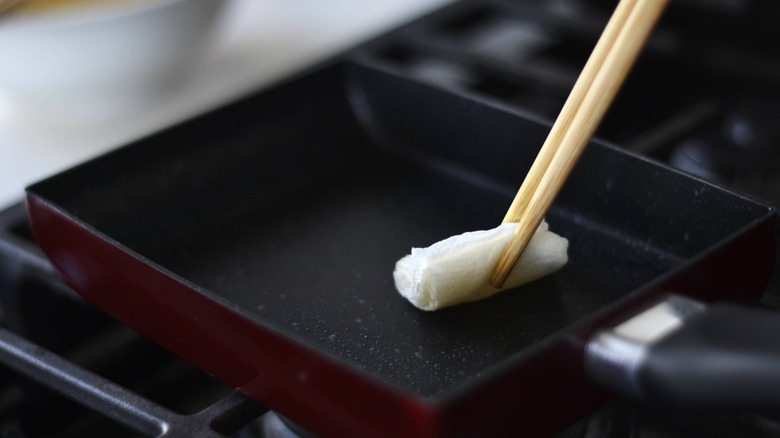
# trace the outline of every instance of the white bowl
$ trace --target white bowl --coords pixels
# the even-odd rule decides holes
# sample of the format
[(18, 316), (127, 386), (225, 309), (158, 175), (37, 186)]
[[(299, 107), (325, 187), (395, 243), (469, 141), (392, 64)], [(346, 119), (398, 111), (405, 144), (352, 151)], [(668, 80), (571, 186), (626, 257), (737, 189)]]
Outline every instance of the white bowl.
[(227, 0), (129, 0), (121, 2), (91, 3), (87, 6), (64, 8), (60, 11), (12, 14), (0, 19), (0, 96), (4, 97), (13, 111), (34, 112), (36, 116), (68, 123), (78, 123), (125, 115), (142, 108), (144, 103), (172, 89), (203, 48)]

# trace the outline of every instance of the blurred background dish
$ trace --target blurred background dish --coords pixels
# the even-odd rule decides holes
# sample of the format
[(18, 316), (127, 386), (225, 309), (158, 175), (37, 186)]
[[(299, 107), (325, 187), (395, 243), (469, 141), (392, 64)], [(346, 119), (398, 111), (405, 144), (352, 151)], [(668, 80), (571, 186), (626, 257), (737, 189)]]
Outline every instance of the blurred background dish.
[(26, 113), (44, 124), (58, 125), (89, 124), (132, 114), (149, 101), (171, 90), (201, 51), (224, 5), (225, 0), (117, 0), (102, 2), (87, 0), (24, 0), (6, 15), (0, 27), (0, 90), (15, 108), (17, 114)]
[[(297, 70), (330, 57), (335, 53), (452, 1), (448, 0), (379, 0), (368, 2), (357, 0), (335, 0), (315, 3), (299, 0), (127, 0), (131, 3), (102, 2), (98, 10), (93, 0), (75, 5), (40, 17), (11, 15), (0, 19), (0, 174), (0, 208), (20, 201), (26, 185), (131, 141), (263, 87)], [(157, 93), (124, 93), (131, 101), (103, 99), (103, 104), (86, 104), (85, 94), (66, 104), (63, 96), (56, 98), (26, 76), (20, 78), (33, 90), (22, 98), (24, 86), (10, 83), (7, 70), (20, 71), (23, 61), (18, 48), (13, 48), (12, 37), (23, 31), (33, 39), (42, 38), (48, 32), (73, 26), (94, 24), (113, 14), (118, 21), (122, 15), (154, 14), (149, 8), (216, 7), (206, 26), (198, 30), (199, 52), (191, 55), (186, 69), (178, 71), (173, 81)], [(30, 94), (37, 94), (59, 109), (55, 110), (32, 109), (34, 101)], [(59, 75), (56, 69), (38, 62), (44, 70), (37, 75)], [(111, 53), (100, 62), (111, 63), (120, 55)], [(142, 35), (145, 23), (129, 35)], [(57, 52), (53, 46), (46, 49), (48, 56), (55, 56)], [(94, 36), (83, 44), (100, 44)], [(169, 44), (154, 39), (155, 44)]]

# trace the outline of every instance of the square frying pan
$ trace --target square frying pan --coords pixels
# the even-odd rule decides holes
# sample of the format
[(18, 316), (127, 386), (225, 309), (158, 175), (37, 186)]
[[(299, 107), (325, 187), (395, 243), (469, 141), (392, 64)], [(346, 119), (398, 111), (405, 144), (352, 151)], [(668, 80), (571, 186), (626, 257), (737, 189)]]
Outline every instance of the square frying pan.
[(334, 60), (231, 104), (141, 140), (30, 186), (26, 197), (34, 237), (69, 285), (100, 309), (319, 436), (540, 436), (552, 433), (609, 400), (611, 394), (590, 381), (582, 367), (585, 340), (606, 322), (630, 313), (669, 291), (703, 301), (753, 301), (761, 294), (773, 267), (775, 214), (772, 207), (596, 140), (591, 142), (546, 218), (552, 230), (569, 239), (569, 264), (553, 275), (482, 301), (431, 312), (418, 311), (395, 291), (392, 278), (394, 263), (414, 246), (426, 246), (452, 235), (497, 226), (549, 130), (549, 123), (485, 100), (416, 81), (390, 69), (348, 60)]

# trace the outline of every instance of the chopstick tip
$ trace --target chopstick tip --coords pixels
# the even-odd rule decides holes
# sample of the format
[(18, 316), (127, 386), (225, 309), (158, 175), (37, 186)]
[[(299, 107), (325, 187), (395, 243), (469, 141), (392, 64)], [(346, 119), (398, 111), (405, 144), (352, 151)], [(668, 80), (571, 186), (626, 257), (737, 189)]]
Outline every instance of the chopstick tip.
[(505, 281), (505, 278), (499, 278), (501, 277), (494, 274), (490, 278), (488, 282), (490, 286), (496, 289), (501, 289)]
[(501, 255), (498, 262), (492, 271), (489, 277), (488, 281), (489, 285), (497, 289), (501, 289), (506, 281), (507, 278), (513, 266), (507, 266), (508, 264), (507, 256), (510, 256), (509, 251), (504, 251)]

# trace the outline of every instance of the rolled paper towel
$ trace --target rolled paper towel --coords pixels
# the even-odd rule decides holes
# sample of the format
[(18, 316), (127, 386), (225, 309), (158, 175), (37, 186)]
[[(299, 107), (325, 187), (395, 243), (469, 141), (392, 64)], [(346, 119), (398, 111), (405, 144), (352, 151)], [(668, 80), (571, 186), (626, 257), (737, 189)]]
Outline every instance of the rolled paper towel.
[(568, 240), (550, 231), (546, 222), (542, 222), (502, 287), (497, 289), (488, 284), (488, 278), (502, 251), (510, 239), (517, 223), (506, 223), (492, 229), (468, 232), (445, 239), (425, 248), (412, 248), (411, 253), (397, 261), (393, 275), (396, 287), (399, 293), (420, 309), (429, 311), (486, 298), (498, 292), (527, 283), (547, 275), (559, 269), (567, 263)]

